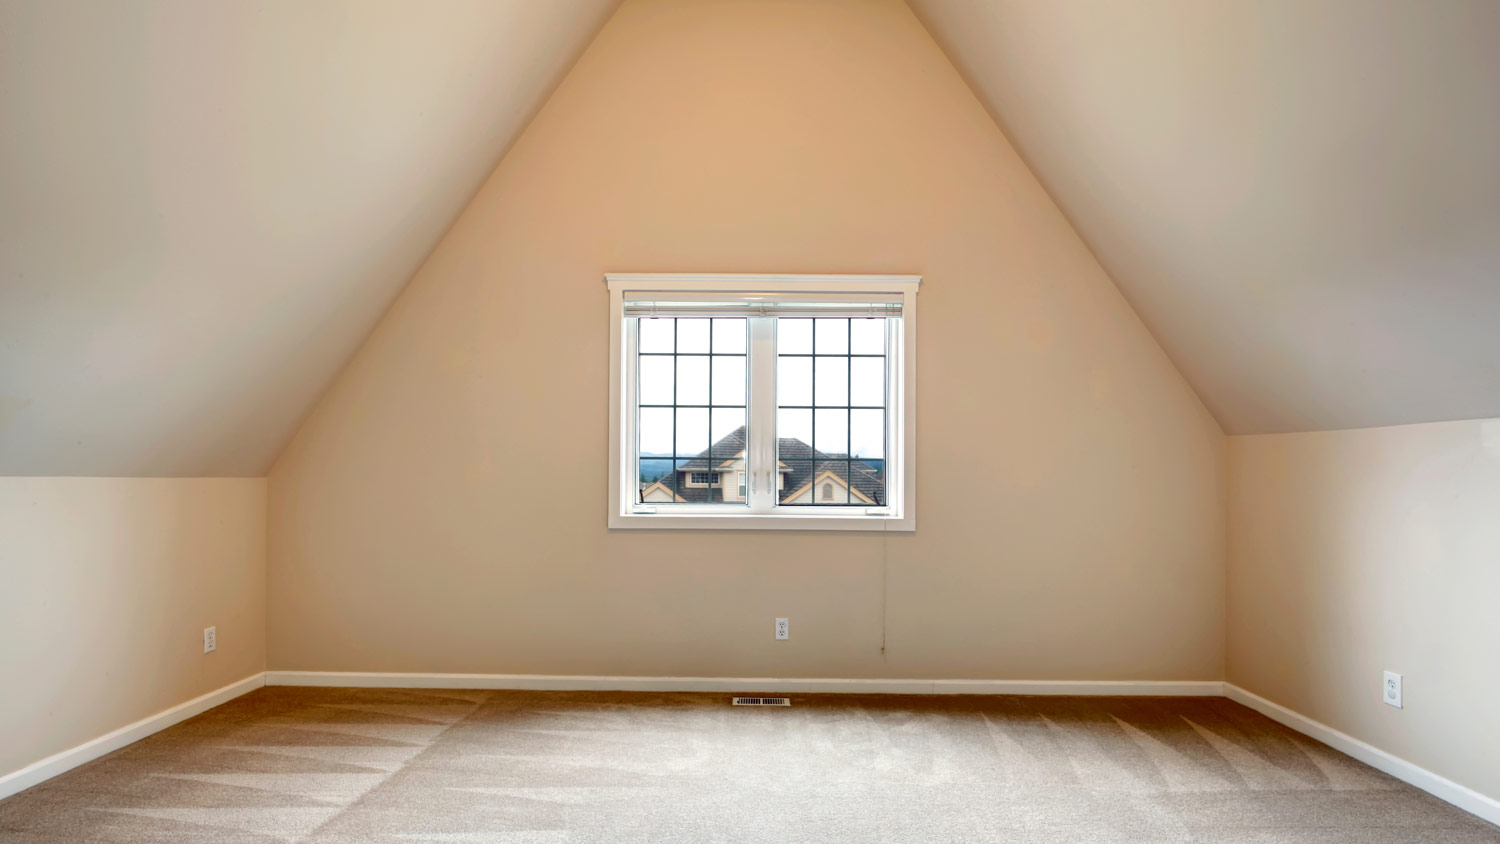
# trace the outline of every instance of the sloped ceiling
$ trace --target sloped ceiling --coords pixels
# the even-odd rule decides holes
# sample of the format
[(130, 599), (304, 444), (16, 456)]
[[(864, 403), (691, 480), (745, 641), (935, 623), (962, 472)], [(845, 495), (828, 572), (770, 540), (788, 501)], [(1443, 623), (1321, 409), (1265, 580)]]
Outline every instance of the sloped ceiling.
[[(342, 0), (204, 3), (193, 0), (0, 0), (0, 475), (261, 475), (329, 380), (361, 341), (619, 0)], [(1268, 0), (1259, 3), (912, 0), (912, 4), (1229, 433), (1352, 427), (1500, 415), (1500, 53), (1500, 5), (1489, 0)]]
[(337, 0), (260, 2), (0, 0), (0, 448), (0, 475), (262, 475), (318, 394), (358, 345), (616, 4), (618, 0)]
[(1260, 0), (1256, 2), (1044, 0), (910, 0), (913, 6), (1226, 430), (1231, 434), (1330, 429), (1500, 415), (1500, 48), (1500, 4), (1491, 0)]

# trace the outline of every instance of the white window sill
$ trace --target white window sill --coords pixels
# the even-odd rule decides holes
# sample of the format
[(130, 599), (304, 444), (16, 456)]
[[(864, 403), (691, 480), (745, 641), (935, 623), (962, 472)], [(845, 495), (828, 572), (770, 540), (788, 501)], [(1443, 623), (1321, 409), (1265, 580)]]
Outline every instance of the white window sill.
[(740, 514), (734, 515), (691, 513), (657, 513), (614, 514), (610, 517), (609, 528), (614, 529), (763, 530), (811, 530), (834, 531), (915, 532), (915, 519), (857, 513), (779, 514)]

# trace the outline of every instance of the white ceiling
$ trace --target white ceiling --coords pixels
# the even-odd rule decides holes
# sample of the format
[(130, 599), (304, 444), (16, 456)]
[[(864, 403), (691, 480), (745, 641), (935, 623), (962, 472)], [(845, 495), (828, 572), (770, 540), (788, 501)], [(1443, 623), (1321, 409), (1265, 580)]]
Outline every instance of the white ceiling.
[(0, 0), (0, 475), (262, 475), (317, 396), (367, 333), (619, 0), (385, 0), (273, 0), (266, 2)]
[(1500, 415), (1500, 2), (1485, 0), (1258, 0), (1232, 3), (1196, 0), (910, 0), (912, 4), (1228, 433), (1346, 428)]

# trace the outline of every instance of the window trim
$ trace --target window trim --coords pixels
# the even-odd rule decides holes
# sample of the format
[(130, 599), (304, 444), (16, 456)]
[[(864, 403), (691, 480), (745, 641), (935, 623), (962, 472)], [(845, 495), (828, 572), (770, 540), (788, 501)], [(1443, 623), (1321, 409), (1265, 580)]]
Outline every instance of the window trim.
[[(604, 276), (610, 297), (610, 365), (608, 447), (609, 461), (608, 508), (610, 528), (745, 530), (749, 529), (800, 530), (914, 531), (916, 526), (916, 427), (916, 297), (921, 276), (883, 275), (654, 274), (611, 273)], [(886, 461), (887, 507), (821, 507), (811, 512), (725, 513), (722, 504), (694, 508), (675, 504), (660, 511), (650, 505), (635, 504), (636, 468), (624, 464), (634, 453), (634, 417), (626, 367), (630, 365), (624, 306), (627, 291), (694, 293), (785, 293), (898, 294), (903, 298), (900, 331), (892, 330), (889, 357), (900, 364), (888, 366), (889, 394), (899, 411), (890, 413)], [(774, 423), (775, 406), (747, 407), (748, 424)], [(775, 379), (774, 370), (759, 377)]]

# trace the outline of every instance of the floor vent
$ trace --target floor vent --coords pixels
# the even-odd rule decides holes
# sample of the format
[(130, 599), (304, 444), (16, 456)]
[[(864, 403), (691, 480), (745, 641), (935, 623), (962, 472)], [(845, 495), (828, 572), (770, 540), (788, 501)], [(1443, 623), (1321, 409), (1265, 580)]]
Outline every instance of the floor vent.
[(785, 697), (746, 697), (736, 696), (732, 698), (732, 704), (736, 706), (791, 706), (790, 699)]

